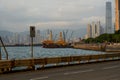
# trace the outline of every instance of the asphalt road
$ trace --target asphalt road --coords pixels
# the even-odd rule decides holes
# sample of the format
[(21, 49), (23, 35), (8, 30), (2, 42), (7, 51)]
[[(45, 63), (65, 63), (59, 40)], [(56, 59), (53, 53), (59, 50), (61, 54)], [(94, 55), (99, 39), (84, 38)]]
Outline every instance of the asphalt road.
[(120, 80), (120, 61), (112, 61), (110, 62), (97, 63), (91, 64), (85, 64), (72, 66), (62, 67), (48, 69), (33, 71), (22, 72), (12, 73), (4, 74), (0, 74), (0, 80)]

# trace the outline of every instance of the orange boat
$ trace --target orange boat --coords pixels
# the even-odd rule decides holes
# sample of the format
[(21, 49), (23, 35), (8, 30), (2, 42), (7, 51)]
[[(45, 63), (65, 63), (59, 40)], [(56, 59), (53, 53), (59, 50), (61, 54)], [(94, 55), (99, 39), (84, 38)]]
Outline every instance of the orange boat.
[(49, 39), (47, 40), (45, 40), (42, 42), (43, 48), (68, 48), (73, 47), (71, 45), (65, 42), (62, 36), (62, 32), (60, 32), (60, 34), (59, 38), (56, 42), (52, 40), (52, 32), (51, 30), (49, 37)]

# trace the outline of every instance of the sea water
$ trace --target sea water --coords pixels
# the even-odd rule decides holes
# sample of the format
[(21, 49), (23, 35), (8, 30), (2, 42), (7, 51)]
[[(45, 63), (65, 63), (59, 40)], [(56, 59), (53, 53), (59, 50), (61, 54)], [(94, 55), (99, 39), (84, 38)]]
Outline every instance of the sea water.
[[(66, 48), (50, 48), (52, 49), (47, 48), (43, 48), (39, 46), (38, 47), (34, 47), (33, 50), (34, 59), (35, 58), (42, 58), (53, 57), (57, 57), (72, 56), (86, 55), (99, 54), (104, 54), (104, 52), (97, 51), (85, 50), (80, 49)], [(31, 58), (31, 47), (6, 47), (8, 54), (9, 59), (22, 59)], [(6, 55), (4, 50), (3, 47), (1, 53), (2, 51), (2, 58), (5, 59), (6, 57)]]

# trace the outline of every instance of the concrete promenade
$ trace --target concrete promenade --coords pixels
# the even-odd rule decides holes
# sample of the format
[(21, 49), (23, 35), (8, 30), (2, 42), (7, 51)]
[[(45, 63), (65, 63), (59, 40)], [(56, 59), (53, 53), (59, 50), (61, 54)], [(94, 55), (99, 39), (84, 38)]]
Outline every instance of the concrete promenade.
[(120, 80), (120, 60), (118, 61), (103, 62), (99, 63), (85, 64), (76, 65), (72, 66), (61, 67), (46, 69), (34, 71), (21, 72), (13, 73), (4, 74), (0, 74), (0, 80)]

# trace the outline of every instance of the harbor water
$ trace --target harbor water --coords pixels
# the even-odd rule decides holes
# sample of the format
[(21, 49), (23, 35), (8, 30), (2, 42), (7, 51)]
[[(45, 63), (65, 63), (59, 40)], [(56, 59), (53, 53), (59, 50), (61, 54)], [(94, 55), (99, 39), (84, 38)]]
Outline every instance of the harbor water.
[[(79, 49), (67, 48), (54, 48), (50, 49), (46, 48), (43, 48), (39, 46), (38, 47), (34, 47), (34, 55), (33, 53), (35, 59), (36, 58), (40, 58), (55, 57), (59, 57), (70, 56), (85, 55), (100, 54), (104, 54), (105, 52), (96, 51), (84, 50)], [(31, 58), (31, 47), (6, 47), (7, 51), (8, 51), (9, 59), (22, 59)], [(2, 47), (2, 58), (5, 59), (6, 57), (5, 53)]]

